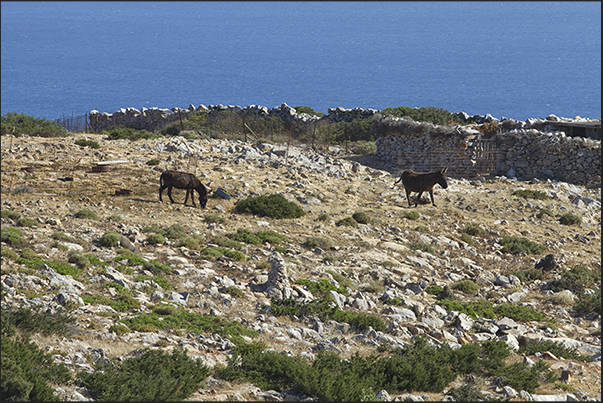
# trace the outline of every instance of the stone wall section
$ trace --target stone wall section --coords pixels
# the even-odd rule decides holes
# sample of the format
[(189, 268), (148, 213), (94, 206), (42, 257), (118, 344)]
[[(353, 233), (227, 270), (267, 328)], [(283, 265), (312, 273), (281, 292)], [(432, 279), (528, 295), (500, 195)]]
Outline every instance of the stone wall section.
[[(449, 176), (470, 178), (485, 174), (504, 175), (526, 179), (552, 179), (601, 188), (601, 153), (600, 140), (566, 136), (563, 131), (554, 131), (554, 123), (560, 121), (580, 121), (585, 119), (565, 119), (551, 115), (544, 119), (529, 118), (526, 122), (503, 118), (499, 121), (489, 114), (471, 116), (461, 111), (458, 116), (477, 124), (462, 126), (449, 125), (444, 126), (381, 115), (379, 110), (358, 108), (348, 109), (340, 107), (328, 109), (328, 114), (321, 117), (298, 112), (293, 108), (284, 103), (278, 107), (270, 108), (258, 105), (243, 107), (234, 105), (191, 105), (186, 109), (176, 107), (171, 109), (151, 108), (123, 108), (111, 114), (92, 110), (89, 115), (90, 127), (96, 133), (112, 125), (121, 125), (141, 130), (153, 131), (198, 112), (211, 114), (229, 111), (252, 117), (278, 117), (288, 122), (303, 124), (327, 120), (331, 122), (349, 121), (360, 118), (373, 118), (377, 120), (375, 137), (378, 157), (395, 170), (412, 169), (416, 171), (432, 171), (448, 165)], [(497, 121), (499, 129), (497, 134), (485, 136), (474, 126), (493, 121)]]
[[(601, 188), (601, 141), (580, 137), (567, 137), (564, 132), (549, 132), (526, 128), (517, 128), (486, 137), (475, 129), (458, 127), (453, 134), (442, 132), (442, 126), (432, 126), (425, 129), (425, 124), (415, 123), (415, 130), (409, 129), (407, 123), (404, 129), (397, 132), (390, 131), (379, 136), (376, 141), (378, 156), (389, 163), (394, 170), (410, 169), (421, 172), (432, 171), (448, 166), (448, 176), (470, 178), (485, 174), (502, 175), (528, 180), (534, 178), (559, 180), (597, 188)], [(487, 153), (481, 149), (487, 142), (493, 149)]]

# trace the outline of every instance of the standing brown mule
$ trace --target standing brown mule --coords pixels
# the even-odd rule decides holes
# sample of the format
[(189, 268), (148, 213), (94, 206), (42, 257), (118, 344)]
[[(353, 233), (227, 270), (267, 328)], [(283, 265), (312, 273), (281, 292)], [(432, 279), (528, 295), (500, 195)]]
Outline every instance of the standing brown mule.
[(436, 207), (433, 194), (433, 188), (436, 183), (446, 189), (448, 186), (446, 176), (445, 174), (448, 168), (447, 167), (434, 172), (424, 173), (415, 172), (411, 170), (406, 170), (402, 172), (401, 176), (394, 184), (394, 186), (402, 180), (406, 193), (409, 206), (411, 208), (410, 195), (411, 192), (419, 192), (415, 202), (415, 208), (418, 204), (423, 192), (428, 191), (430, 195), (431, 201), (433, 206)]

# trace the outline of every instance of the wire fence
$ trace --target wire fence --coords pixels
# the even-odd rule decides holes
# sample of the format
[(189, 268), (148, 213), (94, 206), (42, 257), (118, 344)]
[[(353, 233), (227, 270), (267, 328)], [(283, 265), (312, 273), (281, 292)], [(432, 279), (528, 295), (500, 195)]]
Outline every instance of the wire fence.
[(79, 116), (75, 116), (67, 117), (63, 114), (61, 118), (56, 119), (55, 122), (63, 127), (68, 131), (72, 133), (81, 133), (89, 131), (89, 125), (88, 114), (83, 115)]

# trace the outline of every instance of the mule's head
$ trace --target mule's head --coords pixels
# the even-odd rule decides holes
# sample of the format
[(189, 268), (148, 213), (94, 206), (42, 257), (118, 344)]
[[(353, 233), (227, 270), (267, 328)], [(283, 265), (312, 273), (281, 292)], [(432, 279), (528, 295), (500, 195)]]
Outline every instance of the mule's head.
[(208, 198), (208, 192), (206, 186), (201, 183), (196, 188), (196, 189), (199, 194), (199, 201), (201, 208), (205, 208), (207, 204)]
[(446, 175), (446, 170), (447, 172), (448, 167), (447, 167), (440, 169), (439, 174), (437, 178), (437, 182), (442, 188), (446, 189), (448, 186)]

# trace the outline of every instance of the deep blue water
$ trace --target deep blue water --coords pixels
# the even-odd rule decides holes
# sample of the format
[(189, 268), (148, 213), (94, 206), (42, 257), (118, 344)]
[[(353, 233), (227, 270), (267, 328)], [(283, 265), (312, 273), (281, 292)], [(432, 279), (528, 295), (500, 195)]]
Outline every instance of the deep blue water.
[(121, 108), (134, 107), (187, 108), (189, 104), (260, 105), (271, 108), (286, 103), (291, 106), (304, 105), (324, 113), (333, 107), (380, 109), (399, 106), (430, 106), (472, 114), (487, 114), (521, 120), (553, 114), (563, 117), (601, 118), (601, 2), (188, 2), (1, 2), (1, 114), (16, 112), (49, 119), (84, 114), (93, 109), (111, 113)]

